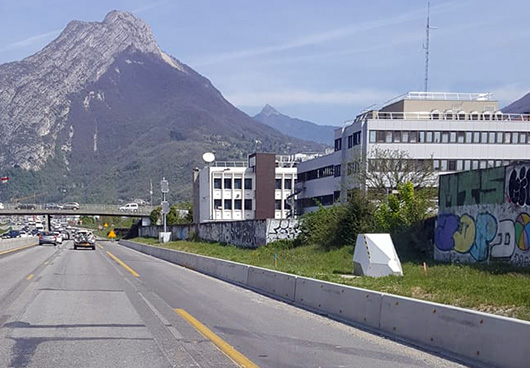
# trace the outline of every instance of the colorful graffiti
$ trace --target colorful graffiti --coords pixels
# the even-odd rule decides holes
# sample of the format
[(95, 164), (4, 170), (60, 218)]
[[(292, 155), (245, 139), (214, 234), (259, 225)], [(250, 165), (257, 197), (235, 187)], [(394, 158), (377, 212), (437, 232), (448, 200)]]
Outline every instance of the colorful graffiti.
[(497, 234), (497, 222), (494, 216), (488, 213), (481, 213), (474, 218), (468, 214), (464, 214), (460, 216), (452, 214), (439, 215), (437, 226), (435, 230), (435, 244), (438, 249), (442, 251), (455, 251), (459, 253), (468, 253), (477, 261), (483, 261), (488, 258), (490, 246)]
[(515, 240), (518, 248), (524, 251), (528, 251), (530, 247), (529, 248), (530, 238), (530, 216), (526, 213), (521, 213), (517, 218), (515, 222)]

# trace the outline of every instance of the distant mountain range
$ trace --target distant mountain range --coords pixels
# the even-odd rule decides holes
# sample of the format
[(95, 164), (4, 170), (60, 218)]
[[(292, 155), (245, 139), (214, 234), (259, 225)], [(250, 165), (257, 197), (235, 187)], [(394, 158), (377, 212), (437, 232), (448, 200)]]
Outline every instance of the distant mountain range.
[(519, 113), (530, 114), (530, 93), (527, 93), (527, 94), (503, 108), (501, 109), (505, 113)]
[(334, 130), (338, 128), (337, 126), (323, 125), (319, 125), (312, 122), (302, 120), (284, 115), (277, 111), (271, 106), (267, 104), (260, 113), (254, 116), (254, 119), (275, 129), (286, 135), (304, 140), (318, 142), (329, 146), (333, 146), (334, 136)]
[(96, 203), (112, 203), (133, 198), (149, 199), (149, 180), (156, 186), (164, 175), (170, 182), (170, 200), (189, 200), (191, 196), (191, 178), (193, 167), (204, 166), (200, 156), (207, 151), (214, 151), (219, 160), (245, 160), (252, 151), (290, 153), (323, 150), (323, 145), (289, 137), (251, 118), (228, 102), (210, 81), (160, 49), (148, 25), (128, 12), (112, 11), (100, 22), (71, 21), (57, 38), (37, 53), (21, 61), (0, 65), (0, 172), (11, 179), (0, 191), (0, 202), (35, 194), (42, 201), (75, 200)]

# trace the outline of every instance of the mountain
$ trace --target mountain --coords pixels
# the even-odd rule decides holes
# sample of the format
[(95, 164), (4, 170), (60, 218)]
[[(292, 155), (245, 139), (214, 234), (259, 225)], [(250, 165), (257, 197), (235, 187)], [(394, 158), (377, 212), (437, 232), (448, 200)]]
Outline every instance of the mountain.
[(75, 200), (98, 203), (149, 197), (149, 180), (153, 181), (155, 188), (164, 175), (172, 185), (170, 200), (189, 200), (191, 192), (191, 174), (194, 167), (203, 165), (201, 154), (213, 150), (219, 160), (243, 160), (254, 151), (285, 153), (320, 150), (322, 146), (288, 137), (264, 124), (255, 121), (229, 103), (210, 81), (160, 49), (148, 25), (130, 13), (112, 10), (102, 22), (71, 21), (57, 38), (37, 53), (21, 61), (0, 65), (0, 173), (10, 176), (10, 182), (0, 193), (0, 199), (5, 201), (36, 192), (42, 201)]
[(526, 95), (510, 104), (502, 109), (502, 112), (507, 113), (519, 113), (530, 114), (530, 93), (527, 93)]
[(286, 135), (304, 140), (312, 141), (330, 146), (333, 146), (334, 136), (334, 130), (338, 128), (337, 126), (323, 125), (318, 125), (311, 122), (289, 117), (280, 113), (267, 103), (260, 113), (254, 116), (254, 119), (267, 125), (281, 132)]

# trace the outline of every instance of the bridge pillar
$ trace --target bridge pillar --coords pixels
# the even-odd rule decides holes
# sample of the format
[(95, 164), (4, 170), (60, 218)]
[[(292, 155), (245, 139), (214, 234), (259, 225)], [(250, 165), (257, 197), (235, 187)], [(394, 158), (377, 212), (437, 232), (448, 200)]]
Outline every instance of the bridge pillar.
[(50, 231), (51, 229), (51, 215), (47, 214), (45, 215), (47, 227), (47, 229), (45, 230)]

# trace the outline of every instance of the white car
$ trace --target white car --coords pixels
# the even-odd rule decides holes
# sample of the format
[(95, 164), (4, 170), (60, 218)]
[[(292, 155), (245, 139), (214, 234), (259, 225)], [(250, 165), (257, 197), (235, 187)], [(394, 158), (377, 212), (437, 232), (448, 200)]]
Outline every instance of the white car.
[(4, 209), (4, 204), (0, 202), (0, 210)]
[(56, 231), (52, 233), (55, 235), (56, 239), (56, 243), (58, 244), (62, 244), (63, 241), (63, 237), (61, 233)]
[(128, 203), (123, 206), (119, 207), (119, 211), (128, 212), (138, 212), (139, 205), (137, 204), (139, 203)]

